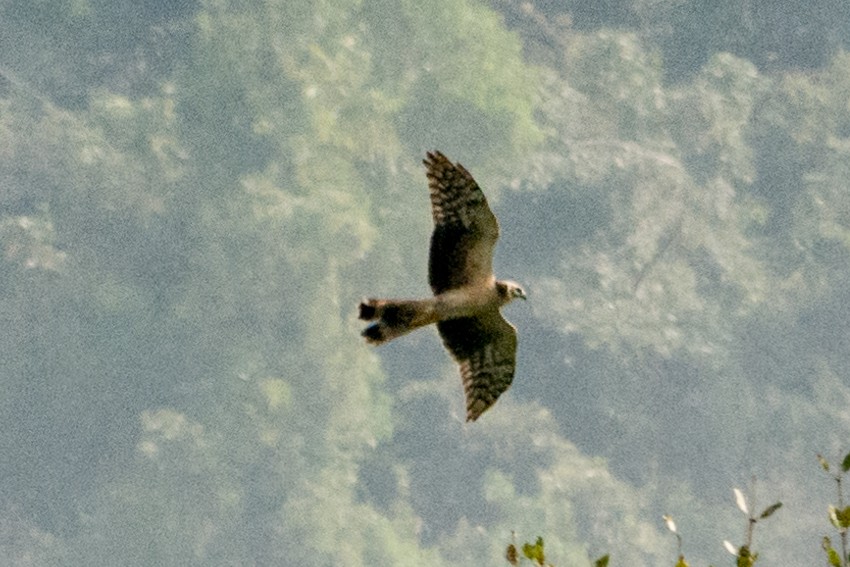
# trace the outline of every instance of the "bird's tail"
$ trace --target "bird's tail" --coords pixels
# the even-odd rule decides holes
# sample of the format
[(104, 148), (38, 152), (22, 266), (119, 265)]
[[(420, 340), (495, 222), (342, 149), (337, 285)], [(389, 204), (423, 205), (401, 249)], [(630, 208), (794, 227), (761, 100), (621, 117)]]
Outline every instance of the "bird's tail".
[(377, 321), (365, 329), (362, 334), (370, 344), (379, 345), (408, 333), (422, 326), (436, 322), (434, 314), (434, 301), (429, 299), (423, 300), (404, 300), (366, 299), (359, 304), (359, 318), (368, 321)]

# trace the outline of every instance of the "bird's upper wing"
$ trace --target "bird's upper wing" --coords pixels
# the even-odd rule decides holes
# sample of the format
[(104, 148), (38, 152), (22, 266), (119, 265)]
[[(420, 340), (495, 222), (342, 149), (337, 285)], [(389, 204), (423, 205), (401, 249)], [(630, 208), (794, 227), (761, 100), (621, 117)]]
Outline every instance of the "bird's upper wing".
[(503, 318), (497, 307), (493, 307), (476, 316), (442, 321), (437, 324), (438, 330), (445, 346), (459, 365), (466, 398), (467, 421), (474, 421), (485, 411), (494, 404), (500, 395), (508, 389), (512, 381), (516, 364), (517, 336), (516, 329)]
[(459, 164), (454, 164), (440, 152), (429, 152), (423, 162), (427, 169), (434, 226), (431, 242), (429, 261), (429, 282), (435, 295), (447, 290), (487, 281), (492, 277), (492, 254), (499, 232), (498, 222), (489, 207), (482, 191), (467, 170)]

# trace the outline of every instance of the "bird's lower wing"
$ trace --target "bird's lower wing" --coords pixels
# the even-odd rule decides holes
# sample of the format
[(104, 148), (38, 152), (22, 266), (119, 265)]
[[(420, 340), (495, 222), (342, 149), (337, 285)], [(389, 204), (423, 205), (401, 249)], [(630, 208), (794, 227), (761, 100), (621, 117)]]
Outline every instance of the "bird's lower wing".
[(501, 394), (507, 390), (512, 382), (516, 364), (517, 336), (515, 328), (503, 318), (496, 307), (477, 316), (442, 321), (437, 324), (438, 330), (445, 346), (459, 365), (466, 398), (467, 421), (474, 421), (485, 411), (494, 404)]

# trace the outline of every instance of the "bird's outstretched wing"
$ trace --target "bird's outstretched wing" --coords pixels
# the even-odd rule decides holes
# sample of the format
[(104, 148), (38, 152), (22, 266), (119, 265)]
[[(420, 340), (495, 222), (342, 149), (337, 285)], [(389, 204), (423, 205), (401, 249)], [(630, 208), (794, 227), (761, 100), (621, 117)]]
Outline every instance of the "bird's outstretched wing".
[(476, 316), (442, 321), (437, 324), (438, 330), (445, 346), (459, 365), (466, 398), (466, 421), (474, 421), (485, 411), (496, 402), (499, 396), (509, 388), (513, 379), (516, 363), (517, 337), (516, 329), (502, 317), (498, 308), (494, 307)]
[(429, 283), (435, 295), (451, 289), (487, 282), (492, 278), (492, 254), (499, 232), (498, 221), (488, 206), (485, 196), (469, 172), (458, 163), (454, 164), (440, 152), (428, 152), (424, 162), (427, 171), (434, 224), (429, 257)]

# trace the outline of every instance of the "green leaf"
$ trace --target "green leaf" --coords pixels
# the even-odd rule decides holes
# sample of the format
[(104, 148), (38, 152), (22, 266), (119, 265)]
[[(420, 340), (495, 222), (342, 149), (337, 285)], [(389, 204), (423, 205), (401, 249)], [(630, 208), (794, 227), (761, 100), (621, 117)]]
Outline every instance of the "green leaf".
[(830, 505), (828, 509), (829, 517), (831, 522), (839, 531), (844, 532), (850, 527), (850, 506), (846, 507), (843, 509), (839, 509), (832, 505)]
[(533, 561), (535, 561), (541, 566), (545, 564), (544, 546), (543, 537), (538, 537), (535, 544), (525, 543), (523, 546), (523, 553), (525, 557)]
[(836, 509), (836, 515), (839, 522), (839, 526), (845, 530), (850, 527), (850, 506), (848, 506), (843, 509)]
[(844, 458), (842, 462), (842, 471), (847, 473), (849, 469), (850, 471), (850, 453), (848, 453)]
[(737, 567), (751, 567), (755, 562), (758, 556), (758, 554), (751, 553), (748, 546), (742, 545), (738, 552)]
[(607, 567), (609, 562), (610, 557), (609, 554), (607, 554), (597, 559), (594, 563), (594, 567)]
[(782, 502), (777, 502), (764, 510), (759, 517), (759, 519), (763, 519), (768, 517), (772, 515), (777, 510), (782, 507)]
[(841, 528), (837, 513), (837, 509), (833, 505), (829, 505), (828, 510), (828, 514), (830, 521), (835, 528), (839, 529)]
[(827, 555), (829, 565), (833, 567), (841, 567), (841, 560), (840, 556), (836, 550), (832, 547), (830, 537), (824, 537), (822, 542), (822, 546), (825, 551)]
[[(824, 471), (829, 472), (829, 468), (830, 468), (829, 464), (826, 460), (821, 454), (817, 454), (817, 458), (820, 464)], [(850, 457), (850, 454), (848, 454), (848, 457)]]

